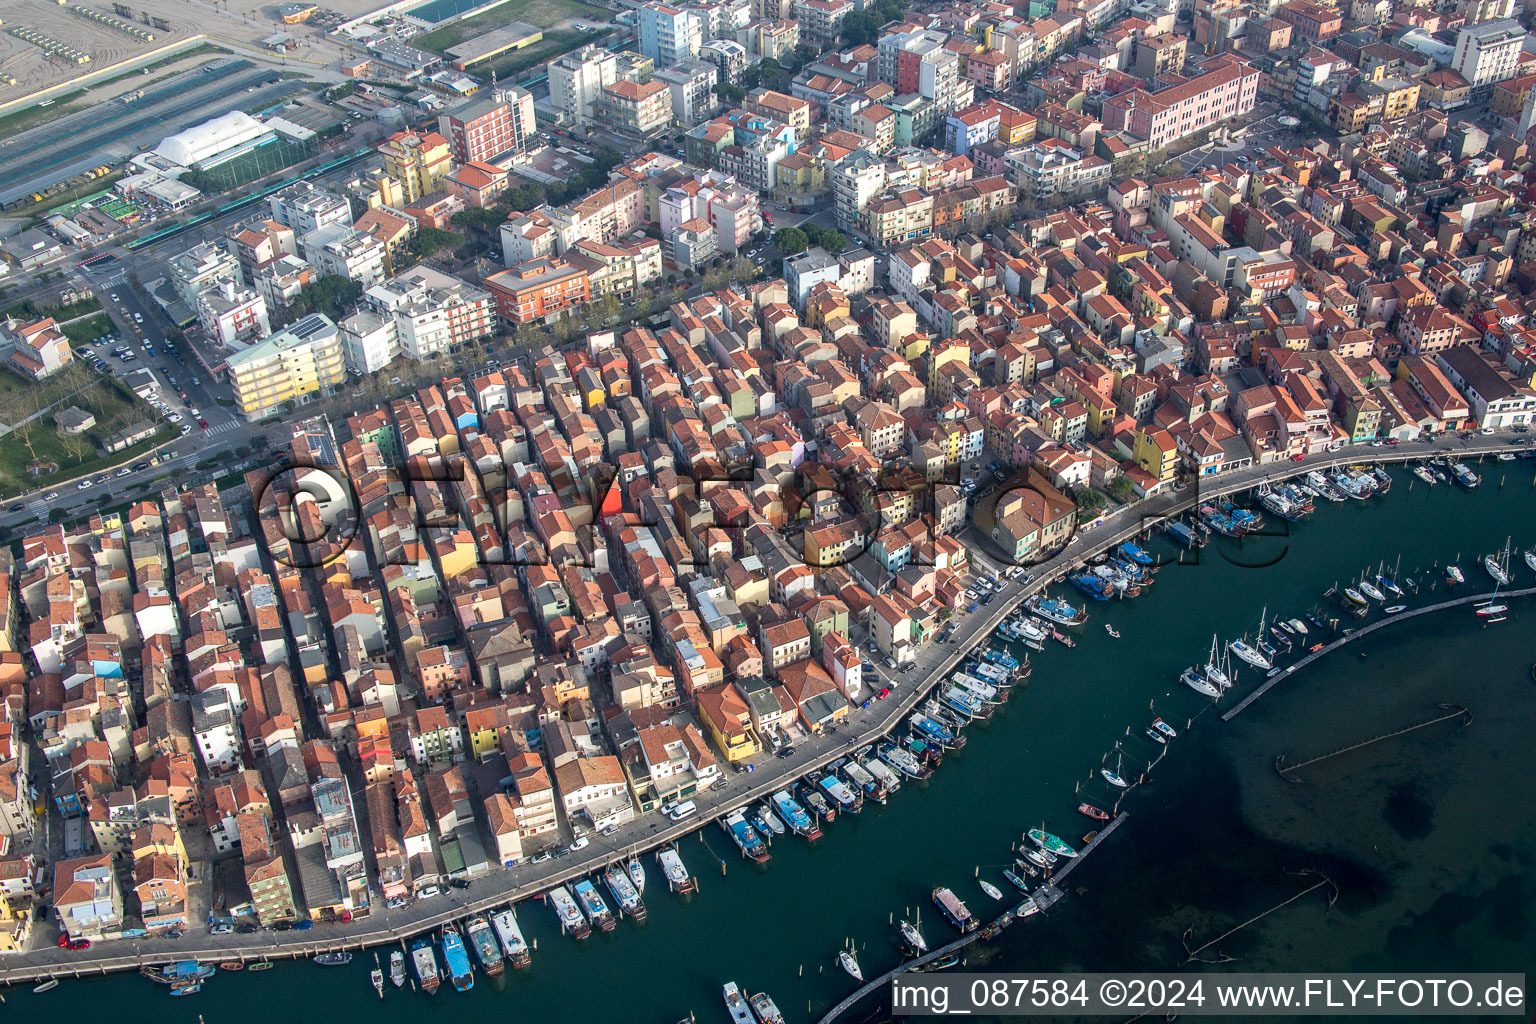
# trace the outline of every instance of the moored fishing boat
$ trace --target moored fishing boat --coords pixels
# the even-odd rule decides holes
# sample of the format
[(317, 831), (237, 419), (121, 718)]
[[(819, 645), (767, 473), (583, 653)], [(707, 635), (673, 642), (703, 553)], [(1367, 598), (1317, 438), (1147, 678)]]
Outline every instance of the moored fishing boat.
[(761, 1024), (785, 1024), (785, 1018), (771, 998), (765, 993), (757, 993), (751, 997), (749, 1001), (752, 1009)]
[(556, 886), (545, 895), (547, 900), (555, 910), (563, 932), (577, 939), (586, 939), (591, 933), (591, 929), (571, 891), (564, 886)]
[(766, 801), (756, 806), (759, 820), (766, 824), (775, 837), (786, 834), (788, 830), (784, 822), (774, 811), (771, 805)]
[(721, 820), (722, 827), (738, 847), (743, 857), (758, 863), (763, 863), (770, 859), (766, 843), (752, 825), (748, 823), (743, 813), (738, 810), (730, 813)]
[(1078, 809), (1079, 813), (1094, 820), (1106, 820), (1110, 817), (1107, 812), (1091, 804), (1084, 802), (1079, 805)]
[(605, 883), (621, 912), (634, 920), (644, 920), (647, 915), (646, 907), (632, 880), (619, 862), (607, 866), (603, 873)]
[(965, 734), (952, 731), (947, 727), (925, 715), (917, 713), (908, 718), (910, 725), (917, 735), (947, 749), (957, 749), (964, 746), (966, 742)]
[(808, 781), (802, 781), (799, 787), (799, 794), (806, 807), (821, 821), (830, 822), (836, 819), (837, 814), (834, 804), (819, 792), (813, 783)]
[(1054, 868), (1057, 862), (1057, 857), (1042, 849), (1024, 847), (1019, 850), (1020, 857), (1039, 868), (1048, 872)]
[(851, 759), (842, 766), (841, 770), (848, 783), (858, 789), (865, 798), (881, 804), (885, 804), (888, 794), (887, 787), (855, 759)]
[(1010, 869), (1004, 869), (1002, 873), (1006, 881), (1017, 889), (1023, 892), (1028, 892), (1027, 883), (1025, 879), (1021, 877)]
[(1128, 540), (1119, 545), (1118, 551), (1130, 560), (1141, 566), (1150, 566), (1154, 564), (1154, 558), (1147, 552), (1134, 543)]
[(616, 925), (615, 917), (590, 879), (583, 878), (574, 884), (573, 891), (576, 901), (591, 924), (601, 931), (612, 931)]
[(1171, 521), (1167, 527), (1170, 538), (1183, 547), (1193, 549), (1203, 546), (1206, 542), (1206, 538), (1200, 533), (1181, 521)]
[[(697, 881), (688, 871), (675, 845), (662, 848), (657, 855), (659, 864), (672, 892), (682, 894), (694, 893), (697, 889)], [(801, 814), (805, 813), (802, 809)]]
[(435, 951), (429, 938), (421, 937), (412, 943), (411, 952), (413, 964), (421, 990), (429, 994), (435, 993), (440, 984), (440, 975)]
[(781, 790), (774, 793), (769, 799), (789, 829), (796, 834), (808, 839), (819, 839), (822, 834), (814, 819), (793, 797), (788, 790)]
[(966, 906), (949, 888), (940, 886), (933, 889), (931, 895), (934, 903), (947, 920), (964, 934), (974, 931), (979, 927), (979, 922)]
[(836, 802), (838, 810), (843, 813), (857, 813), (862, 809), (863, 799), (862, 794), (845, 784), (834, 774), (828, 774), (817, 780), (817, 785), (827, 798)]
[(530, 948), (522, 933), (512, 908), (508, 907), (491, 915), (491, 922), (505, 958), (515, 968), (525, 968), (531, 964), (531, 953)]
[(920, 761), (911, 751), (893, 743), (886, 743), (879, 746), (878, 755), (887, 765), (911, 779), (920, 780), (932, 775), (932, 768)]
[(1083, 571), (1072, 574), (1068, 578), (1068, 582), (1093, 600), (1106, 601), (1116, 593), (1115, 587), (1093, 572)]
[(393, 950), (390, 955), (389, 980), (395, 988), (402, 988), (407, 980), (404, 954), (399, 950)]
[(1154, 728), (1168, 738), (1177, 738), (1178, 732), (1160, 717), (1155, 719), (1152, 724)]
[(1028, 604), (1029, 611), (1059, 626), (1080, 626), (1087, 621), (1087, 608), (1076, 608), (1063, 600), (1048, 597), (1038, 593)]
[(353, 954), (346, 951), (320, 953), (312, 958), (313, 962), (325, 966), (343, 966), (350, 963), (353, 958)]
[(893, 795), (902, 788), (901, 776), (889, 767), (882, 759), (872, 752), (861, 760), (862, 765), (885, 786), (887, 794)]
[(723, 997), (733, 1024), (754, 1024), (751, 1010), (738, 985), (734, 982), (726, 982), (723, 987)]
[(474, 983), (474, 975), (463, 940), (454, 925), (444, 925), (443, 936), (443, 944), (445, 968), (451, 983), (457, 992), (466, 992), (472, 990)]
[(487, 919), (482, 913), (469, 918), (465, 926), (465, 936), (468, 946), (473, 950), (487, 976), (494, 977), (502, 974), (505, 966), (501, 951)]

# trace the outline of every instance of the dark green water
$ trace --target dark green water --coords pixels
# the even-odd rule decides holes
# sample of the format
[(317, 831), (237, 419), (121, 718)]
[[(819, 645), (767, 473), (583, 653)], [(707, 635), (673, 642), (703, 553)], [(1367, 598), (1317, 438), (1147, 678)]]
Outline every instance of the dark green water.
[[(919, 907), (930, 943), (951, 935), (926, 898), (933, 884), (950, 884), (976, 911), (994, 909), (971, 878), (977, 868), (997, 885), (1022, 830), (1040, 824), (1070, 839), (1092, 826), (1075, 812), (1077, 783), (1095, 803), (1113, 799), (1092, 773), (1127, 729), (1125, 775), (1158, 750), (1142, 736), (1150, 705), (1177, 727), (1202, 710), (1203, 700), (1177, 683), (1177, 671), (1203, 656), (1216, 630), (1226, 637), (1254, 628), (1262, 605), (1289, 618), (1316, 606), (1325, 587), (1400, 554), (1405, 577), (1456, 555), (1477, 589), (1490, 583), (1475, 559), (1513, 534), (1517, 546), (1535, 543), (1530, 464), (1489, 465), (1479, 491), (1427, 487), (1402, 474), (1389, 497), (1322, 507), (1287, 538), (1250, 539), (1230, 562), (1211, 546), (1198, 566), (1166, 568), (1146, 597), (1097, 606), (1077, 648), (1039, 654), (1033, 680), (923, 787), (909, 784), (885, 806), (837, 821), (817, 847), (780, 839), (767, 866), (754, 870), (732, 854), (718, 829), (709, 825), (681, 847), (702, 888), (689, 904), (667, 894), (651, 864), (648, 919), (579, 945), (558, 935), (552, 913), (536, 902), (519, 907), (519, 921), (538, 946), (533, 967), (459, 995), (444, 988), (434, 998), (389, 989), (382, 1004), (367, 984), (370, 955), (341, 970), (300, 963), (261, 974), (219, 975), (200, 996), (179, 1000), (137, 976), (71, 982), (44, 996), (13, 990), (8, 1009), (74, 1015), (110, 1011), (118, 1023), (265, 1021), (286, 1010), (306, 1020), (636, 1021), (669, 1024), (693, 1010), (701, 1022), (729, 1020), (718, 996), (724, 980), (772, 993), (791, 1023), (813, 1019), (853, 987), (833, 958), (851, 936), (867, 976), (897, 962), (889, 918)], [(1236, 962), (1209, 970), (1526, 970), (1536, 962), (1536, 810), (1529, 760), (1536, 720), (1530, 605), (1517, 604), (1509, 622), (1483, 629), (1466, 609), (1423, 617), (1360, 640), (1278, 687), (1229, 725), (1205, 712), (1123, 804), (1129, 821), (1068, 880), (1069, 897), (1052, 910), (970, 950), (970, 968), (1002, 971), (1175, 969), (1185, 960), (1181, 934), (1197, 946), (1294, 894), (1324, 872), (1341, 893), (1331, 910), (1316, 892), (1212, 948)], [(1288, 783), (1273, 770), (1277, 753), (1296, 761), (1433, 716), (1435, 702), (1450, 700), (1472, 708), (1476, 722), (1464, 730), (1449, 722), (1317, 765)], [(848, 1019), (885, 1019), (884, 1009), (872, 1003)], [(1530, 586), (1532, 574), (1520, 563), (1516, 580)], [(1257, 683), (1244, 671), (1238, 693)]]

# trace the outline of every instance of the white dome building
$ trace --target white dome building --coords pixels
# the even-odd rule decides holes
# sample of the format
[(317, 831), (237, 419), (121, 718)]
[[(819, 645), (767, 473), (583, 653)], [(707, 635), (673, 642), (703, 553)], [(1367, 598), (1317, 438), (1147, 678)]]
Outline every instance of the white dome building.
[(201, 168), (217, 164), (273, 136), (271, 129), (243, 111), (233, 111), (224, 115), (211, 119), (177, 134), (165, 137), (156, 148), (155, 153), (183, 167)]

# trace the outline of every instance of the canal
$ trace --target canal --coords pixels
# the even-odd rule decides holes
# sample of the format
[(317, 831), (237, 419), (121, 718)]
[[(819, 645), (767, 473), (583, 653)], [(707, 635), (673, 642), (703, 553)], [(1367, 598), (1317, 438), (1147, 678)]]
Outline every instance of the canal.
[[(649, 862), (648, 919), (580, 944), (559, 937), (551, 911), (535, 901), (518, 906), (520, 924), (537, 946), (532, 969), (432, 997), (390, 990), (381, 1004), (367, 983), (371, 952), (342, 969), (286, 963), (267, 973), (219, 974), (199, 996), (178, 1000), (136, 975), (68, 981), (46, 995), (11, 989), (8, 1008), (84, 1015), (109, 1004), (122, 1024), (205, 1019), (206, 1024), (266, 1020), (275, 1009), (347, 1021), (500, 1020), (607, 1022), (727, 1021), (719, 990), (725, 979), (773, 995), (791, 1023), (816, 1017), (855, 985), (836, 965), (837, 950), (852, 940), (867, 976), (898, 962), (890, 920), (921, 909), (924, 932), (935, 945), (953, 936), (927, 899), (933, 885), (949, 885), (978, 912), (996, 913), (973, 875), (998, 883), (1023, 829), (1042, 826), (1074, 841), (1093, 826), (1074, 811), (1082, 798), (1108, 808), (1115, 795), (1096, 775), (1102, 762), (1132, 778), (1161, 751), (1142, 731), (1156, 713), (1182, 731), (1145, 783), (1123, 799), (1128, 821), (1075, 875), (1056, 908), (968, 951), (969, 968), (1002, 971), (1175, 969), (1185, 958), (1182, 935), (1195, 947), (1303, 889), (1322, 871), (1340, 889), (1335, 907), (1308, 896), (1205, 952), (1237, 958), (1228, 969), (1518, 970), (1535, 961), (1536, 788), (1525, 760), (1536, 721), (1528, 604), (1517, 603), (1508, 622), (1483, 629), (1465, 608), (1426, 616), (1359, 640), (1279, 686), (1229, 724), (1216, 715), (1260, 682), (1249, 669), (1217, 709), (1177, 683), (1179, 670), (1204, 658), (1212, 639), (1254, 631), (1262, 609), (1291, 618), (1321, 605), (1323, 590), (1383, 561), (1428, 584), (1458, 552), (1471, 586), (1491, 585), (1476, 559), (1513, 535), (1516, 548), (1534, 543), (1531, 463), (1486, 463), (1479, 490), (1427, 486), (1399, 470), (1389, 497), (1326, 505), (1284, 534), (1209, 545), (1196, 564), (1166, 567), (1141, 599), (1094, 604), (1074, 650), (1053, 645), (1037, 656), (1032, 680), (923, 786), (910, 783), (887, 804), (835, 822), (816, 846), (781, 838), (763, 868), (744, 863), (713, 824), (686, 838), (680, 850), (702, 889), (687, 901), (666, 894), (655, 861)], [(1439, 700), (1471, 708), (1472, 726), (1439, 725), (1311, 767), (1288, 782), (1273, 770), (1279, 753), (1294, 762), (1430, 717)], [(846, 1019), (885, 1019), (873, 1001)], [(1178, 549), (1154, 539), (1153, 552), (1173, 559)], [(1518, 585), (1534, 578), (1516, 554)], [(1442, 584), (1409, 603), (1445, 597)]]

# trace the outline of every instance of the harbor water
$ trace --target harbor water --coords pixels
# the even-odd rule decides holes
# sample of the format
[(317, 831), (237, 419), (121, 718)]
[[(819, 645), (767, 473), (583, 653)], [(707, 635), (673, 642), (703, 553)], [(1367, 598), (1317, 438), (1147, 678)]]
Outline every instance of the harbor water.
[[(1177, 682), (1180, 670), (1203, 662), (1215, 632), (1227, 639), (1255, 631), (1262, 609), (1289, 619), (1323, 607), (1322, 591), (1384, 561), (1426, 585), (1410, 606), (1446, 597), (1442, 566), (1458, 554), (1470, 588), (1492, 589), (1478, 559), (1513, 536), (1516, 549), (1534, 544), (1532, 463), (1484, 463), (1482, 488), (1429, 487), (1401, 471), (1389, 496), (1329, 505), (1281, 535), (1210, 544), (1195, 565), (1165, 567), (1140, 599), (1092, 603), (1076, 649), (1053, 644), (1035, 657), (1034, 677), (924, 784), (907, 783), (886, 805), (839, 817), (817, 844), (778, 837), (768, 865), (750, 866), (712, 823), (679, 847), (701, 890), (692, 898), (669, 895), (655, 858), (646, 857), (648, 918), (580, 943), (560, 937), (551, 909), (535, 901), (516, 908), (525, 935), (537, 944), (532, 968), (430, 996), (388, 988), (381, 1003), (368, 984), (369, 953), (340, 968), (303, 963), (212, 978), (199, 996), (176, 1000), (137, 975), (75, 980), (41, 996), (19, 988), (6, 993), (10, 1010), (86, 1016), (109, 1004), (118, 1024), (266, 1021), (277, 1007), (341, 1024), (437, 1019), (596, 1022), (727, 1021), (720, 984), (771, 993), (790, 1022), (813, 1020), (855, 987), (835, 959), (851, 938), (866, 978), (897, 964), (894, 920), (918, 913), (931, 946), (955, 935), (928, 899), (932, 886), (949, 885), (976, 913), (991, 918), (1003, 909), (978, 888), (976, 873), (1016, 896), (1000, 875), (1025, 829), (1043, 827), (1076, 844), (1095, 825), (1074, 810), (1083, 799), (1109, 809), (1118, 794), (1097, 776), (1102, 763), (1133, 780), (1161, 753), (1165, 755), (1118, 805), (1130, 818), (1071, 878), (1055, 908), (967, 949), (967, 969), (1027, 972), (1070, 970), (1523, 970), (1536, 961), (1536, 788), (1527, 760), (1536, 726), (1534, 604), (1513, 600), (1509, 621), (1484, 627), (1466, 607), (1420, 617), (1353, 642), (1281, 684), (1228, 724), (1217, 715), (1258, 684), (1262, 674), (1241, 665), (1235, 688), (1215, 707)], [(1473, 724), (1441, 723), (1320, 762), (1282, 779), (1274, 764), (1282, 753), (1291, 764), (1434, 717), (1443, 702), (1468, 707)], [(1332, 907), (1321, 888), (1205, 950), (1206, 963), (1185, 964), (1187, 953), (1326, 877), (1338, 890)], [(1155, 714), (1181, 732), (1164, 750), (1144, 735)], [(886, 1020), (878, 996), (844, 1019)], [(1534, 580), (1517, 552), (1511, 563), (1517, 587)], [(1179, 550), (1155, 537), (1147, 548), (1170, 560)]]

